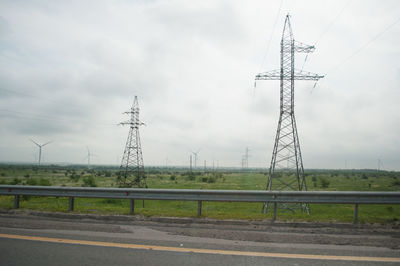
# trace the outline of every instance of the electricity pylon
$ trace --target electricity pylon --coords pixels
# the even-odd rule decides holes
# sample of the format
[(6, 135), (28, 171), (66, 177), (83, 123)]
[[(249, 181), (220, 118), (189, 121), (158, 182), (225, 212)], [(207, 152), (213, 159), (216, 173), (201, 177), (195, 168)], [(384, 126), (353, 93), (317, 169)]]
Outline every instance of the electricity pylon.
[[(302, 53), (310, 53), (314, 51), (315, 47), (298, 42), (294, 40), (290, 22), (290, 18), (287, 14), (285, 21), (281, 42), (280, 61), (281, 66), (280, 70), (275, 70), (261, 73), (256, 76), (255, 80), (280, 80), (280, 114), (279, 119), (269, 172), (266, 190), (294, 190), (298, 191), (307, 190), (307, 188), (298, 135), (294, 111), (294, 80), (313, 80), (317, 81), (324, 76), (300, 70), (295, 70), (294, 64), (295, 58), (295, 52)], [(308, 213), (309, 209), (307, 204), (301, 204), (300, 208)], [(268, 206), (266, 202), (262, 210), (266, 213)], [(286, 205), (285, 208), (291, 208)]]
[(137, 96), (135, 96), (133, 104), (130, 111), (125, 112), (125, 114), (130, 114), (130, 120), (120, 123), (122, 125), (129, 125), (130, 128), (120, 168), (118, 179), (120, 187), (136, 187), (143, 188), (147, 187), (146, 182), (146, 176), (144, 170), (143, 158), (140, 137), (139, 131), (139, 127), (145, 124), (139, 120), (139, 106)]
[(41, 163), (41, 161), (42, 147), (44, 147), (46, 145), (51, 143), (53, 141), (50, 141), (46, 143), (42, 144), (38, 144), (38, 143), (31, 139), (30, 140), (39, 147), (39, 152), (38, 165), (42, 164)]

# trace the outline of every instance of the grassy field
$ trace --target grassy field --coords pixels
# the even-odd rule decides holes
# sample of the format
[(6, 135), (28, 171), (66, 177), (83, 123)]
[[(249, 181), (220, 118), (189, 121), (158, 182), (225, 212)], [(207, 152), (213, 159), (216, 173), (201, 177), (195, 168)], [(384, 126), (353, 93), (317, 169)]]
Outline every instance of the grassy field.
[[(45, 166), (39, 167), (28, 165), (0, 165), (0, 184), (68, 186), (76, 187), (87, 186), (110, 187), (117, 187), (116, 177), (118, 169), (111, 167), (96, 167), (92, 169), (88, 169), (82, 166)], [(192, 176), (187, 173), (185, 169), (172, 169), (151, 168), (147, 170), (147, 184), (149, 188), (223, 189), (246, 190), (261, 190), (265, 188), (267, 177), (262, 171), (221, 170), (217, 172), (196, 172)], [(400, 187), (400, 173), (395, 172), (364, 170), (310, 170), (305, 173), (309, 190), (368, 191), (398, 191)], [(309, 206), (311, 211), (309, 215), (299, 211), (294, 213), (283, 209), (278, 211), (278, 219), (286, 221), (298, 221), (351, 222), (353, 218), (353, 205), (346, 205), (313, 204)], [(231, 203), (203, 202), (203, 208), (202, 213), (204, 217), (223, 219), (272, 219), (272, 213), (261, 214), (261, 203)], [(142, 201), (137, 200), (135, 206), (135, 213), (146, 216), (160, 216), (193, 217), (197, 216), (197, 202), (159, 201), (145, 201), (144, 206)], [(75, 212), (82, 213), (109, 214), (129, 214), (129, 201), (116, 199), (87, 199), (77, 198), (75, 202)], [(359, 205), (359, 222), (364, 223), (397, 223), (400, 218), (400, 205)], [(68, 212), (68, 198), (36, 197), (21, 197), (20, 208), (25, 209), (51, 211)], [(0, 199), (0, 209), (13, 209), (13, 197), (3, 196)]]

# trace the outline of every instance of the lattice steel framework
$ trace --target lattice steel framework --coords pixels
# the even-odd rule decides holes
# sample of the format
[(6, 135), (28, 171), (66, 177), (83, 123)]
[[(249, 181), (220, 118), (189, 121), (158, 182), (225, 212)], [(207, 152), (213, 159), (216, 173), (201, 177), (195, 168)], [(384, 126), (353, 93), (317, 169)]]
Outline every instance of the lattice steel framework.
[[(266, 190), (299, 190), (297, 191), (307, 190), (303, 164), (294, 111), (294, 80), (318, 80), (324, 76), (308, 72), (295, 70), (294, 66), (295, 56), (295, 52), (302, 53), (309, 53), (314, 51), (315, 47), (294, 41), (290, 22), (290, 18), (287, 14), (285, 21), (281, 43), (281, 66), (280, 70), (275, 70), (261, 73), (256, 76), (256, 80), (280, 80), (280, 114), (279, 119), (269, 172)], [(301, 204), (301, 209), (308, 212), (308, 205)], [(268, 206), (265, 202), (263, 211), (266, 212)]]
[(130, 114), (130, 120), (120, 123), (122, 125), (129, 125), (130, 128), (120, 168), (120, 172), (118, 178), (120, 188), (121, 187), (137, 187), (142, 188), (147, 187), (146, 182), (141, 144), (139, 131), (139, 127), (145, 124), (139, 120), (139, 106), (137, 96), (135, 96), (133, 104), (130, 111), (125, 112), (125, 114)]

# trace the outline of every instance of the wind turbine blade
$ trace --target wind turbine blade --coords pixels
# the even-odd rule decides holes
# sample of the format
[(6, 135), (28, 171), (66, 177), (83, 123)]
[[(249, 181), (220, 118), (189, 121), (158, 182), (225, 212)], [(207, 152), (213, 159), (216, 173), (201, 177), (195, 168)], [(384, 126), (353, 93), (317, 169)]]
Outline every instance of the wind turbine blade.
[(50, 141), (46, 143), (41, 145), (42, 147), (53, 142), (54, 141)]
[(34, 140), (30, 139), (33, 143), (40, 147), (40, 145), (36, 142)]

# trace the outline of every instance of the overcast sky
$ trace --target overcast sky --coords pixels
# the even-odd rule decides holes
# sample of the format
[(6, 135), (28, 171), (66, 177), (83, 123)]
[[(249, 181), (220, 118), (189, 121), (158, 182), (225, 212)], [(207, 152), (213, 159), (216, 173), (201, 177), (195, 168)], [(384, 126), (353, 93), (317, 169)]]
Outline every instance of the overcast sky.
[(190, 152), (200, 149), (198, 164), (212, 166), (213, 161), (220, 166), (239, 166), (246, 147), (250, 149), (249, 167), (269, 167), (279, 114), (279, 81), (259, 81), (254, 89), (254, 78), (257, 73), (279, 68), (279, 44), (286, 14), (290, 13), (295, 41), (316, 45), (316, 51), (305, 60), (305, 54), (296, 54), (296, 67), (326, 76), (315, 85), (313, 81), (298, 81), (295, 86), (296, 119), (305, 168), (377, 168), (379, 158), (385, 170), (400, 170), (400, 52), (400, 2), (396, 0), (268, 1), (107, 1), (32, 1), (0, 0), (0, 162), (35, 162), (38, 158), (38, 149), (29, 139), (42, 143), (54, 141), (43, 148), (42, 161), (46, 163), (86, 163), (87, 147), (98, 156), (90, 158), (94, 164), (120, 164), (129, 128), (116, 125), (129, 118), (122, 112), (129, 110), (135, 95), (139, 98), (141, 120), (147, 124), (140, 130), (145, 165), (188, 165)]

